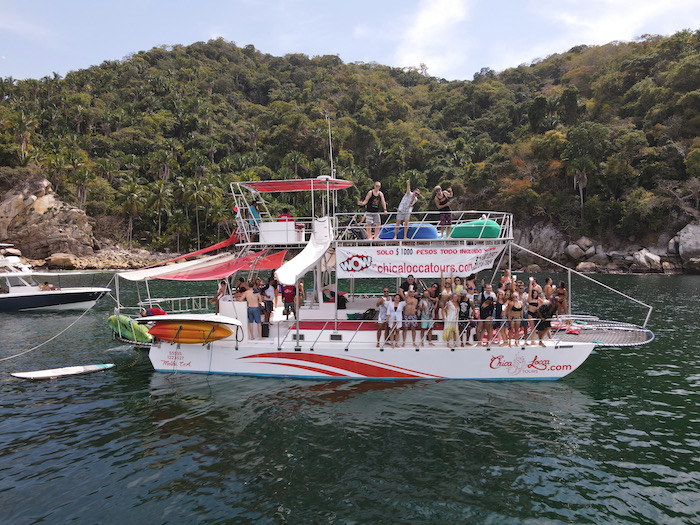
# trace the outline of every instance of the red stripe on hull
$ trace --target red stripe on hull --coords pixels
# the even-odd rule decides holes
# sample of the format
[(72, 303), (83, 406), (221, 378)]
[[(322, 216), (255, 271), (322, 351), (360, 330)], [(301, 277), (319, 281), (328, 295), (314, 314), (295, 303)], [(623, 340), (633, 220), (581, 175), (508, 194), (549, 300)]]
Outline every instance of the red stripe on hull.
[(310, 366), (305, 366), (300, 364), (292, 363), (261, 362), (262, 364), (279, 365), (291, 367), (310, 371), (319, 373), (327, 376), (340, 377), (347, 377), (347, 375), (342, 373), (330, 371)]
[[(349, 359), (317, 354), (302, 354), (294, 352), (273, 352), (259, 354), (243, 357), (243, 359), (258, 359), (262, 358), (283, 359), (289, 359), (295, 361), (304, 361), (323, 365), (347, 371), (350, 374), (366, 377), (389, 378), (420, 378), (431, 377), (438, 378), (441, 376), (436, 376), (406, 369), (399, 371), (384, 366), (380, 366), (359, 362)], [(298, 364), (276, 363), (281, 365), (298, 367)]]

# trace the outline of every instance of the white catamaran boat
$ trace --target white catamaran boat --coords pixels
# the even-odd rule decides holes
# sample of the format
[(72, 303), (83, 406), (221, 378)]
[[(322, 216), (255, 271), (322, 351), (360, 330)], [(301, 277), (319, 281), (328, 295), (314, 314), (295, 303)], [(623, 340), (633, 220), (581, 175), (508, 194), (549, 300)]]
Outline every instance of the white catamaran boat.
[[(305, 179), (232, 183), (232, 190), (236, 204), (238, 229), (226, 244), (236, 243), (234, 251), (180, 263), (116, 274), (118, 316), (127, 310), (119, 303), (119, 280), (148, 282), (154, 279), (190, 281), (205, 280), (226, 280), (230, 288), (237, 272), (248, 272), (249, 277), (264, 269), (275, 269), (279, 282), (300, 291), (301, 304), (294, 315), (276, 304), (263, 338), (248, 328), (247, 303), (234, 300), (230, 291), (218, 301), (218, 313), (194, 314), (189, 312), (206, 307), (208, 297), (154, 298), (149, 295), (137, 305), (139, 313), (150, 307), (162, 308), (168, 314), (140, 317), (134, 322), (147, 323), (154, 338), (148, 354), (156, 371), (229, 374), (324, 379), (409, 379), (554, 380), (573, 372), (586, 360), (596, 346), (626, 346), (646, 344), (655, 336), (645, 327), (652, 307), (643, 326), (605, 321), (592, 317), (567, 316), (551, 339), (527, 345), (522, 338), (512, 348), (493, 338), (478, 345), (450, 347), (442, 339), (442, 320), (430, 321), (432, 332), (406, 341), (406, 346), (393, 347), (382, 338), (377, 344), (377, 321), (362, 316), (376, 307), (377, 295), (366, 292), (371, 284), (378, 293), (387, 282), (399, 282), (411, 274), (419, 281), (451, 274), (463, 276), (499, 267), (505, 255), (518, 246), (513, 243), (512, 216), (508, 213), (452, 211), (453, 227), (447, 239), (437, 233), (438, 213), (416, 212), (407, 239), (394, 240), (395, 216), (389, 213), (378, 240), (365, 239), (364, 229), (356, 225), (362, 214), (335, 215), (337, 192), (352, 186), (352, 182), (322, 176), (317, 179)], [(261, 194), (302, 191), (312, 200), (313, 218), (291, 220), (271, 217)], [(343, 295), (346, 301), (328, 301), (324, 290), (348, 290), (331, 296)], [(302, 295), (301, 282), (309, 286), (313, 281), (313, 290)]]
[(63, 287), (48, 283), (69, 275), (77, 275), (82, 272), (35, 272), (28, 266), (20, 263), (20, 258), (16, 256), (0, 256), (0, 312), (36, 310), (85, 310), (93, 306), (99, 298), (106, 293), (110, 292), (110, 288), (96, 287)]

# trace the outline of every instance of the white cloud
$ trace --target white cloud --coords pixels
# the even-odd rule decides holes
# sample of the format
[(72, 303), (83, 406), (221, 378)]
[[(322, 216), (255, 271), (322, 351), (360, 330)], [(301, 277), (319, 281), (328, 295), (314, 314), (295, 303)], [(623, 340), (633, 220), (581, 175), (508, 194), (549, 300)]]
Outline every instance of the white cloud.
[(603, 45), (613, 41), (630, 41), (645, 34), (670, 35), (685, 28), (691, 29), (700, 26), (700, 11), (697, 7), (697, 0), (675, 0), (672, 4), (655, 0), (530, 0), (521, 14), (520, 28), (507, 37), (491, 39), (487, 65), (498, 71), (524, 63), (529, 63), (538, 58), (544, 58), (554, 53), (562, 53), (576, 45)]
[(42, 39), (51, 36), (51, 32), (39, 25), (25, 21), (25, 19), (16, 16), (11, 13), (4, 13), (0, 14), (0, 30), (12, 33), (21, 38), (32, 39)]
[(538, 8), (544, 17), (561, 26), (564, 32), (574, 36), (580, 44), (603, 44), (617, 40), (631, 40), (645, 33), (668, 34), (684, 28), (690, 28), (700, 23), (700, 11), (696, 0), (675, 0), (671, 3), (654, 0), (590, 0), (586, 2), (556, 0), (536, 3)]
[(457, 44), (462, 38), (461, 26), (469, 15), (470, 0), (422, 0), (416, 13), (404, 32), (400, 36), (400, 41), (395, 52), (394, 62), (403, 67), (417, 67), (422, 63), (428, 65), (430, 74), (440, 76), (453, 69), (463, 62), (464, 42)]

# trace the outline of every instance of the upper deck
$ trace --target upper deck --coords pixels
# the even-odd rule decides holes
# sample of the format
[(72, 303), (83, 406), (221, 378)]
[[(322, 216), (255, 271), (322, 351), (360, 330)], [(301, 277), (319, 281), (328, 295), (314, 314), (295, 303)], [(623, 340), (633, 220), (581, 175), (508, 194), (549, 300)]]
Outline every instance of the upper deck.
[[(314, 218), (272, 214), (261, 194), (279, 191), (304, 191), (310, 195), (314, 216), (328, 216), (330, 220), (330, 237), (334, 246), (403, 246), (430, 245), (437, 244), (450, 246), (459, 245), (501, 245), (513, 240), (513, 227), (512, 214), (505, 212), (470, 210), (451, 211), (452, 224), (448, 227), (440, 225), (442, 213), (437, 211), (416, 211), (411, 214), (408, 229), (404, 237), (404, 224), (398, 224), (398, 214), (395, 210), (380, 214), (381, 226), (368, 227), (365, 212), (337, 213), (334, 195), (340, 189), (348, 188), (351, 183), (337, 179), (303, 179), (286, 181), (261, 181), (231, 184), (235, 205), (238, 236), (241, 240), (240, 244), (254, 249), (267, 248), (303, 248), (309, 241), (313, 232)], [(321, 198), (314, 199), (314, 194), (321, 192)]]

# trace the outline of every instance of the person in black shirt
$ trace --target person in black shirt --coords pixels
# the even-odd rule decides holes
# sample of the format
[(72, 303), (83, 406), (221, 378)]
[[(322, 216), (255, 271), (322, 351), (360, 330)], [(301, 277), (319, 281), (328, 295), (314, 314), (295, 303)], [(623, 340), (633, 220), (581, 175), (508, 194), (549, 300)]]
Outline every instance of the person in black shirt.
[[(485, 295), (480, 306), (480, 314), (477, 329), (477, 340), (479, 345), (488, 346), (492, 339), (493, 331), (492, 321), (495, 309), (493, 299), (490, 295)], [(484, 329), (487, 333), (487, 342), (482, 342)]]
[(471, 326), (472, 304), (466, 289), (462, 289), (460, 292), (458, 315), (458, 322), (459, 338), (461, 346), (465, 346), (465, 339), (466, 341), (466, 345), (469, 346), (469, 338), (471, 331)]
[(381, 189), (381, 183), (377, 181), (372, 189), (369, 190), (364, 200), (358, 200), (358, 205), (366, 206), (366, 214), (365, 214), (367, 226), (367, 239), (377, 239), (379, 235), (381, 223), (380, 212), (380, 205), (383, 209), (384, 213), (388, 213), (385, 199)]
[(539, 344), (542, 346), (546, 346), (543, 341), (544, 336), (547, 335), (550, 339), (552, 338), (551, 331), (551, 320), (557, 310), (557, 305), (552, 301), (545, 301), (537, 310), (538, 321), (537, 326), (537, 332), (539, 340)]
[(400, 286), (399, 290), (398, 290), (402, 300), (406, 300), (407, 292), (411, 291), (418, 292), (418, 286), (413, 275), (408, 275), (407, 280), (403, 282)]

